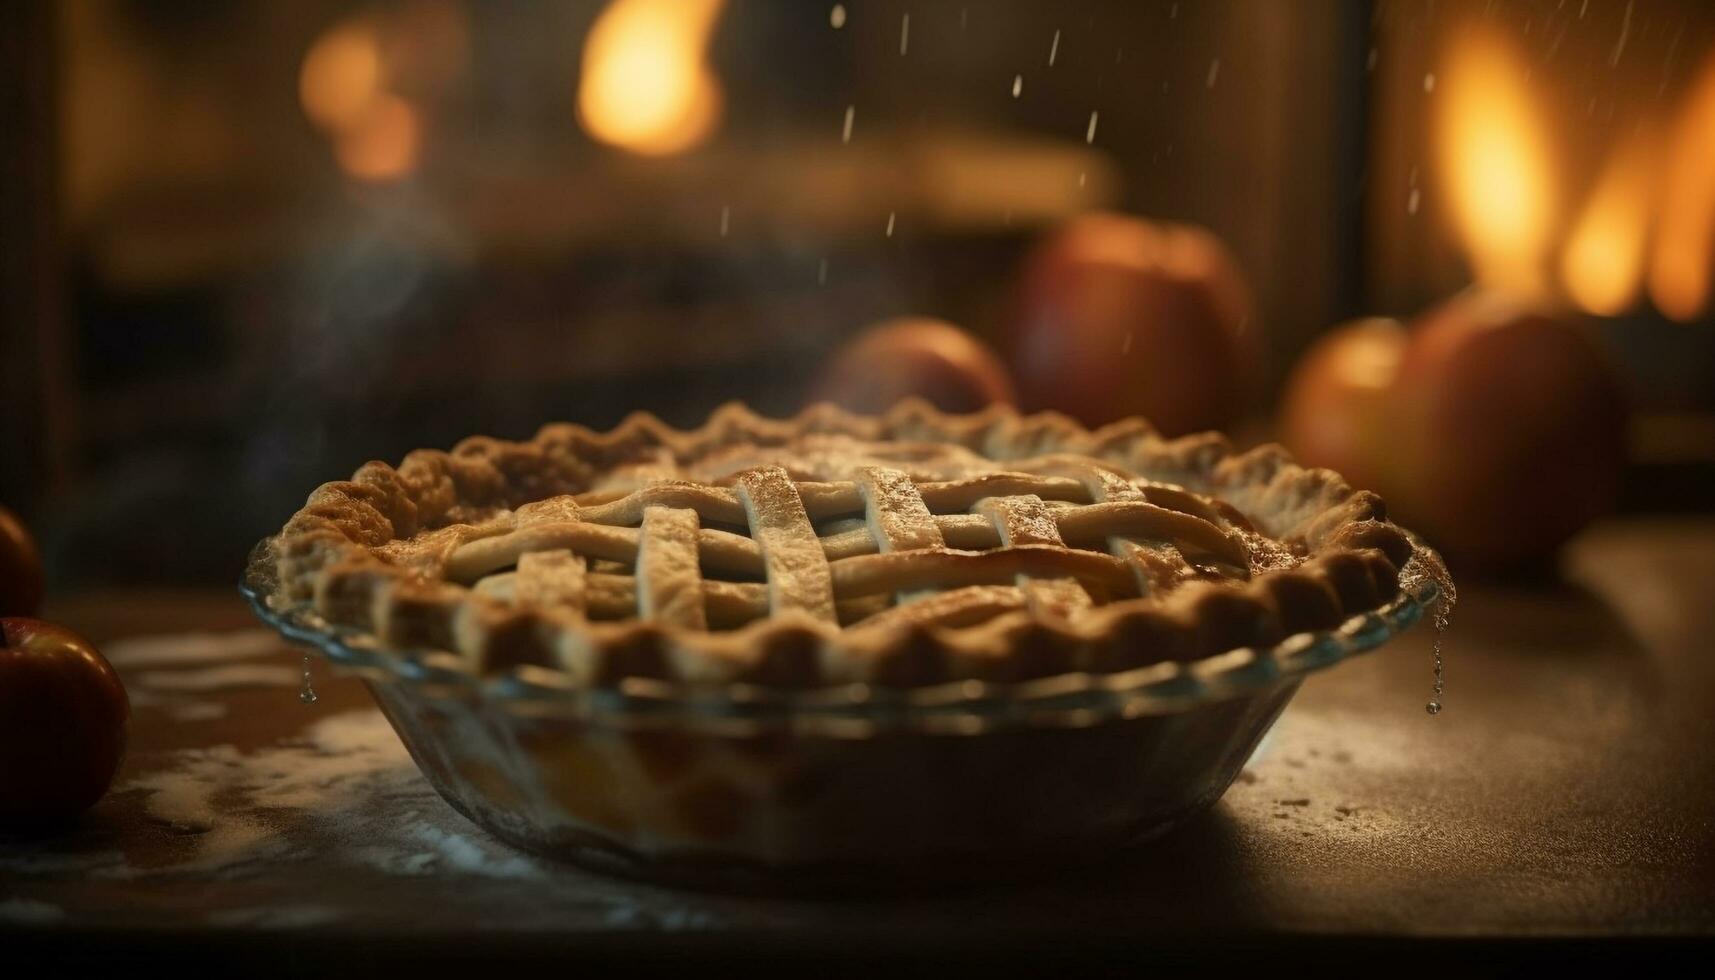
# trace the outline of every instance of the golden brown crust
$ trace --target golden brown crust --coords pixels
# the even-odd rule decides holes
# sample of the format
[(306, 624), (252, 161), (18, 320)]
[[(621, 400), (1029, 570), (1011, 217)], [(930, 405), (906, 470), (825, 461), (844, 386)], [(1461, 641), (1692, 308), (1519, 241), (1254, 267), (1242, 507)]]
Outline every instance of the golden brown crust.
[[(1415, 546), (1387, 517), (1380, 497), (1353, 489), (1331, 471), (1300, 467), (1277, 445), (1237, 453), (1216, 433), (1164, 440), (1139, 419), (1089, 430), (1053, 413), (1022, 416), (1000, 406), (972, 415), (947, 415), (912, 400), (879, 417), (854, 416), (825, 404), (786, 420), (770, 420), (734, 403), (715, 412), (704, 426), (685, 432), (637, 414), (606, 434), (564, 423), (544, 427), (532, 440), (466, 439), (449, 452), (414, 451), (397, 467), (367, 463), (350, 479), (317, 488), (276, 539), (282, 600), (311, 603), (325, 620), (369, 632), (390, 647), (454, 650), (476, 671), (495, 673), (527, 664), (560, 669), (576, 684), (611, 685), (631, 676), (790, 688), (858, 680), (907, 687), (956, 678), (1011, 681), (1068, 671), (1114, 671), (1242, 648), (1335, 624), (1378, 606), (1398, 591), (1400, 570)], [(744, 583), (659, 575), (640, 586), (602, 570), (604, 561), (637, 559), (639, 527), (573, 524), (569, 512), (605, 508), (641, 520), (648, 505), (699, 506), (705, 525), (674, 524), (655, 552), (702, 547), (704, 565), (758, 566), (754, 541), (708, 525), (762, 492), (771, 507), (781, 479), (790, 475), (803, 499), (796, 528), (879, 493), (899, 476), (864, 470), (852, 482), (801, 481), (796, 473), (754, 482), (753, 458), (789, 444), (836, 459), (845, 444), (882, 442), (936, 453), (941, 468), (970, 467), (969, 480), (918, 481), (934, 515), (914, 504), (902, 510), (910, 525), (820, 538), (836, 561), (815, 589), (747, 623), (762, 595)], [(710, 624), (744, 623), (723, 633), (681, 623), (629, 619), (620, 623), (587, 619), (579, 610), (511, 604), (498, 597), (509, 581), (488, 581), (475, 589), (442, 578), (467, 563), (482, 574), (517, 557), (487, 538), (527, 528), (532, 541), (554, 543), (570, 533), (590, 560), (588, 602), (666, 601), (631, 592), (670, 588), (682, 611), (686, 590), (703, 589)], [(1089, 527), (1175, 535), (1223, 569), (1248, 553), (1253, 568), (1233, 581), (1168, 581), (1146, 556), (1068, 546)], [(923, 622), (933, 609), (903, 605), (880, 615), (870, 597), (877, 591), (929, 585), (957, 591), (959, 608), (980, 610), (973, 621)], [(602, 480), (652, 461), (707, 472), (697, 483), (648, 485), (647, 492), (602, 491)], [(989, 552), (997, 524), (949, 513), (1003, 492), (1020, 504), (986, 511), (1020, 540)], [(774, 563), (802, 564), (818, 538), (798, 535), (774, 539)], [(1057, 580), (1114, 601), (1065, 609)], [(886, 539), (946, 545), (888, 554)]]

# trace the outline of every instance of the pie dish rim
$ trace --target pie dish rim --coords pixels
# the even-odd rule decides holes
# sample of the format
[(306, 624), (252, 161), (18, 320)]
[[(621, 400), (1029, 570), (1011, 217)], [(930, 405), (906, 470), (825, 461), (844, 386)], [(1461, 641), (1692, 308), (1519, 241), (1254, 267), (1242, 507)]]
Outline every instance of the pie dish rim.
[(427, 699), (477, 700), (519, 717), (571, 719), (629, 730), (671, 729), (724, 738), (744, 738), (786, 730), (797, 736), (863, 739), (891, 733), (973, 736), (1014, 729), (1084, 728), (1116, 720), (1184, 712), (1208, 703), (1255, 695), (1374, 650), (1413, 627), (1445, 599), (1438, 583), (1429, 575), (1403, 576), (1399, 594), (1375, 609), (1356, 613), (1334, 628), (1296, 633), (1269, 647), (1238, 648), (1190, 662), (1165, 661), (1108, 675), (1078, 671), (1014, 682), (956, 680), (906, 689), (856, 682), (806, 689), (786, 689), (746, 684), (707, 685), (632, 676), (609, 688), (571, 684), (561, 671), (526, 666), (501, 674), (479, 674), (453, 652), (430, 650), (401, 650), (377, 644), (367, 631), (326, 622), (307, 602), (282, 602), (274, 566), (276, 537), (255, 544), (238, 588), (258, 617), (290, 642), (309, 647), (338, 670), (374, 683), (406, 685)]

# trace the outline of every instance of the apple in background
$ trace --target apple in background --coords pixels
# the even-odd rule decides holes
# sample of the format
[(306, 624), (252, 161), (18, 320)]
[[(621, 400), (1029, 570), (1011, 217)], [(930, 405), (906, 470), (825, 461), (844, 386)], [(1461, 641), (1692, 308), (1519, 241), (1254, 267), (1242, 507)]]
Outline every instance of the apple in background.
[(114, 669), (87, 640), (62, 627), (29, 618), (0, 618), (0, 825), (10, 829), (42, 829), (71, 819), (97, 802), (108, 789), (119, 766), (127, 740), (130, 703)]
[(1409, 342), (1406, 328), (1396, 320), (1372, 317), (1342, 325), (1317, 340), (1297, 363), (1284, 391), (1280, 422), (1280, 438), (1301, 463), (1337, 470), (1355, 487), (1382, 492), (1386, 460), (1393, 436), (1389, 418), (1391, 391)]
[(1159, 224), (1117, 214), (1093, 213), (1073, 219), (1038, 246), (1025, 260), (1005, 336), (1025, 409), (1056, 409), (1093, 426), (1139, 414), (1169, 436), (1226, 426), (1246, 405), (1256, 369), (1257, 345), (1249, 335), (1250, 303), (1247, 289), (1226, 248), (1211, 233), (1190, 226)]
[(1397, 443), (1387, 455), (1382, 491), (1394, 515), (1448, 553), (1453, 561), (1488, 567), (1517, 565), (1546, 555), (1616, 503), (1626, 459), (1628, 408), (1623, 386), (1604, 356), (1582, 332), (1555, 316), (1500, 294), (1475, 291), (1459, 295), (1421, 316), (1413, 326), (1393, 386), (1389, 412)]
[(39, 551), (31, 535), (18, 518), (4, 507), (0, 507), (0, 615), (32, 615), (37, 611), (43, 597), (44, 587), (43, 570)]
[(991, 348), (949, 322), (926, 317), (903, 317), (875, 323), (840, 348), (812, 388), (813, 399), (831, 401), (855, 412), (881, 413), (906, 396), (920, 396), (946, 412), (973, 412), (996, 402), (1013, 403), (1013, 387), (1004, 364)]

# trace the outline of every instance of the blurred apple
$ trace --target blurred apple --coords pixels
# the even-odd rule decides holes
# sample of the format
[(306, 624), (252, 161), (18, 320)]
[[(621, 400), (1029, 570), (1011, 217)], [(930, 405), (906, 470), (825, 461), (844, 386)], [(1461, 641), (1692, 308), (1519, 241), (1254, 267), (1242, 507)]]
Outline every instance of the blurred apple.
[(1281, 409), (1281, 440), (1302, 463), (1337, 470), (1355, 487), (1381, 491), (1393, 435), (1388, 416), (1392, 388), (1409, 340), (1404, 326), (1392, 319), (1370, 318), (1340, 326), (1319, 339), (1298, 362), (1288, 380)]
[(919, 396), (947, 412), (972, 412), (996, 402), (1013, 403), (1013, 387), (1004, 364), (989, 347), (947, 321), (924, 317), (902, 317), (874, 324), (839, 349), (811, 391), (816, 399), (831, 401), (853, 411), (872, 413), (884, 411), (904, 397)]
[(0, 618), (0, 826), (35, 830), (69, 820), (98, 801), (110, 785), (120, 763), (127, 740), (129, 705), (125, 690), (111, 665), (84, 639), (66, 628), (29, 618)]
[(1256, 365), (1257, 346), (1249, 335), (1250, 303), (1246, 287), (1225, 247), (1210, 232), (1187, 226), (1156, 224), (1123, 215), (1094, 213), (1074, 219), (1037, 247), (1025, 260), (1009, 325), (1007, 346), (1026, 409), (1058, 409), (1092, 425), (1140, 414), (1169, 436), (1227, 425), (1245, 407)]
[(29, 532), (15, 514), (0, 506), (0, 615), (31, 615), (37, 611), (43, 596), (43, 572), (39, 550)]
[(1424, 314), (1412, 328), (1393, 387), (1390, 414), (1398, 445), (1387, 455), (1383, 491), (1395, 515), (1439, 546), (1456, 562), (1492, 567), (1518, 564), (1547, 555), (1579, 529), (1614, 507), (1626, 458), (1627, 405), (1623, 387), (1604, 357), (1579, 330), (1550, 314), (1496, 293), (1468, 292)]

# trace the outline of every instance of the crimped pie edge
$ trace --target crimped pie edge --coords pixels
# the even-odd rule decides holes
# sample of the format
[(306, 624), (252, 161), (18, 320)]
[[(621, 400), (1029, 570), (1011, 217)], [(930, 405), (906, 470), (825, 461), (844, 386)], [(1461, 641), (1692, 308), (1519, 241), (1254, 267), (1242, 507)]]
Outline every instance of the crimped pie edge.
[[(416, 450), (398, 466), (368, 462), (350, 479), (319, 486), (276, 538), (281, 602), (309, 602), (329, 622), (376, 632), (382, 644), (411, 645), (424, 632), (435, 633), (476, 672), (492, 673), (527, 664), (564, 670), (574, 684), (606, 686), (634, 676), (702, 683), (742, 682), (789, 689), (861, 681), (909, 688), (963, 677), (1007, 681), (1077, 670), (1108, 672), (1165, 660), (1189, 661), (1243, 647), (1269, 645), (1293, 633), (1325, 628), (1384, 603), (1398, 591), (1399, 572), (1415, 546), (1387, 517), (1378, 495), (1353, 489), (1334, 471), (1304, 467), (1272, 443), (1239, 454), (1216, 432), (1165, 440), (1141, 419), (1129, 419), (1091, 430), (1058, 413), (1023, 415), (1003, 405), (968, 415), (945, 414), (914, 398), (879, 416), (861, 416), (819, 403), (788, 419), (766, 419), (736, 401), (721, 407), (701, 427), (682, 431), (640, 412), (605, 433), (568, 423), (547, 424), (530, 440), (514, 442), (479, 436), (462, 440), (452, 451)], [(845, 630), (788, 616), (770, 617), (729, 632), (706, 632), (637, 621), (591, 623), (554, 609), (516, 609), (450, 582), (416, 580), (409, 569), (382, 561), (371, 549), (444, 522), (464, 508), (510, 507), (584, 486), (606, 468), (645, 449), (665, 449), (683, 461), (735, 444), (778, 444), (812, 433), (956, 443), (999, 462), (1054, 452), (1084, 455), (1230, 502), (1273, 538), (1301, 538), (1309, 554), (1304, 564), (1258, 576), (1240, 586), (1193, 583), (1162, 597), (1118, 601), (1076, 621), (1051, 621), (1026, 611), (1009, 612), (976, 626)]]

